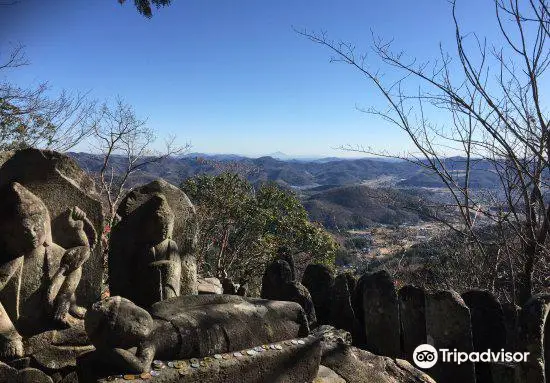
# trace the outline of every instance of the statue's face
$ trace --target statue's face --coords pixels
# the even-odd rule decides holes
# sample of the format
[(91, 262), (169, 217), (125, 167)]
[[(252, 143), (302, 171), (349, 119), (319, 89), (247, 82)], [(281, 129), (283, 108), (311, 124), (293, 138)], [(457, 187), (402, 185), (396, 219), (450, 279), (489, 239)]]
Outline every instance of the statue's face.
[(163, 240), (172, 236), (174, 222), (172, 217), (166, 213), (166, 211), (159, 209), (153, 215), (148, 223), (148, 237), (152, 243), (159, 243), (163, 241)]
[(146, 339), (153, 325), (153, 319), (147, 311), (137, 306), (127, 299), (119, 297), (110, 297), (98, 302), (94, 303), (91, 308), (87, 310), (85, 318), (85, 327), (88, 335), (93, 344), (97, 347), (108, 347), (123, 348), (127, 349), (136, 346)]
[(47, 236), (47, 227), (48, 223), (47, 218), (44, 214), (37, 213), (15, 219), (6, 229), (6, 234), (4, 240), (10, 250), (15, 253), (20, 254), (29, 252), (37, 248), (46, 242)]

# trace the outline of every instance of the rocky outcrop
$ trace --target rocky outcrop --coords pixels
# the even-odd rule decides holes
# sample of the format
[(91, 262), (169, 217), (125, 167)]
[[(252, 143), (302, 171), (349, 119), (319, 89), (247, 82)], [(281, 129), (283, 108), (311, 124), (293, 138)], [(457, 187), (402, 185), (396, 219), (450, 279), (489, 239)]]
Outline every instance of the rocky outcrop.
[(322, 351), (321, 364), (331, 370), (346, 382), (352, 383), (435, 383), (435, 381), (426, 374), (415, 368), (408, 362), (404, 360), (375, 355), (369, 352), (352, 346), (344, 340), (342, 335), (335, 335), (330, 327), (323, 325), (322, 334)]

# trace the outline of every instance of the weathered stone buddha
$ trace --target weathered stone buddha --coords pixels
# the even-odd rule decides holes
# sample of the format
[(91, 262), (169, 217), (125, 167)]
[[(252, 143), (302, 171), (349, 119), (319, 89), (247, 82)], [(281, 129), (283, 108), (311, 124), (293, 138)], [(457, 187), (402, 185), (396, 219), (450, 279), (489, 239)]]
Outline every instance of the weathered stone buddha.
[(308, 335), (309, 331), (307, 319), (303, 310), (299, 304), (293, 302), (271, 301), (227, 295), (191, 295), (173, 298), (154, 304), (149, 311), (139, 307), (127, 299), (119, 297), (111, 297), (96, 303), (86, 313), (85, 326), (88, 336), (96, 348), (96, 352), (104, 363), (117, 367), (120, 372), (139, 373), (150, 370), (152, 361), (156, 358), (165, 360), (200, 357), (244, 349), (250, 347)]
[(74, 294), (81, 277), (83, 263), (88, 259), (95, 240), (95, 236), (90, 242), (83, 228), (94, 230), (83, 211), (76, 207), (66, 213), (64, 240), (67, 250), (52, 241), (49, 211), (40, 199), (19, 183), (12, 183), (0, 189), (0, 359), (7, 359), (22, 356), (23, 350), (20, 333), (27, 335), (60, 325), (64, 327), (69, 326), (75, 322), (75, 317), (83, 317), (85, 310), (76, 305)]
[(142, 307), (149, 307), (154, 303), (180, 295), (181, 271), (181, 262), (177, 245), (172, 239), (174, 224), (174, 215), (164, 196), (159, 194), (153, 196), (136, 210), (133, 214), (114, 227), (111, 238), (111, 248), (109, 260), (110, 286), (111, 294), (126, 297)]

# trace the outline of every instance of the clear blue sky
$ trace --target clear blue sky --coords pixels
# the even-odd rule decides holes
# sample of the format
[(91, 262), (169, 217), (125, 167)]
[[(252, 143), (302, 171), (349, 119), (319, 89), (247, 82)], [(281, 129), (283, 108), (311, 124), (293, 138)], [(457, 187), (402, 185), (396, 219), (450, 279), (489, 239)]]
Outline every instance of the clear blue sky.
[[(368, 47), (371, 31), (394, 40), (397, 47), (419, 57), (436, 58), (440, 42), (450, 49), (454, 49), (450, 7), (446, 0), (392, 0), (376, 1), (352, 0), (174, 0), (171, 6), (155, 11), (152, 20), (138, 14), (130, 0), (122, 6), (115, 0), (22, 0), (18, 5), (0, 8), (0, 52), (5, 55), (10, 43), (23, 43), (32, 65), (9, 73), (10, 81), (24, 86), (48, 80), (55, 89), (87, 91), (98, 100), (112, 99), (119, 94), (162, 135), (175, 132), (181, 142), (190, 141), (197, 152), (258, 155), (281, 151), (291, 155), (347, 155), (333, 148), (341, 145), (358, 143), (392, 151), (405, 150), (410, 146), (403, 134), (376, 118), (357, 111), (356, 105), (380, 105), (380, 97), (358, 73), (341, 64), (329, 63), (329, 51), (293, 33), (292, 27), (327, 31), (331, 37), (355, 42), (360, 49)], [(465, 31), (471, 30), (490, 37), (494, 32), (492, 1), (457, 0)]]

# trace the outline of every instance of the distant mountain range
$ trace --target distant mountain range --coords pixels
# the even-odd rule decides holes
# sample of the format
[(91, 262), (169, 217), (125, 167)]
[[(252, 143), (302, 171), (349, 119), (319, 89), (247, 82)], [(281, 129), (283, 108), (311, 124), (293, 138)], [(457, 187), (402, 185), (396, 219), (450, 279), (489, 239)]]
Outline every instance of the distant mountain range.
[[(217, 155), (208, 155), (196, 153), (183, 156), (166, 158), (162, 163), (155, 163), (147, 165), (132, 179), (132, 183), (139, 183), (161, 177), (176, 185), (180, 184), (185, 179), (200, 174), (215, 174), (221, 171), (237, 168), (246, 175), (249, 180), (254, 183), (259, 182), (272, 181), (287, 187), (299, 189), (330, 185), (339, 186), (357, 184), (384, 176), (389, 176), (399, 181), (419, 172), (416, 166), (404, 161), (400, 162), (388, 162), (375, 159), (322, 159), (310, 161), (294, 160), (281, 160), (268, 156), (253, 158), (229, 154)], [(86, 153), (69, 153), (83, 168), (91, 172), (96, 172), (100, 170), (102, 163), (102, 156)], [(126, 159), (121, 156), (114, 156), (112, 159), (114, 166), (123, 169)]]
[[(422, 196), (429, 191), (420, 188), (440, 188), (444, 186), (438, 178), (418, 166), (406, 161), (388, 161), (373, 158), (351, 159), (326, 158), (313, 160), (279, 159), (268, 156), (253, 158), (230, 154), (210, 154), (192, 153), (179, 157), (166, 158), (162, 163), (155, 163), (147, 165), (130, 179), (129, 186), (146, 183), (160, 177), (175, 185), (180, 185), (185, 179), (201, 174), (217, 174), (223, 171), (238, 171), (246, 176), (249, 181), (256, 184), (271, 181), (296, 192), (301, 198), (312, 219), (321, 222), (327, 227), (336, 228), (364, 227), (373, 223), (396, 223), (413, 222), (424, 218), (422, 211)], [(472, 188), (493, 188), (498, 186), (498, 178), (491, 170), (487, 162), (479, 161), (475, 165), (470, 177)], [(83, 168), (90, 172), (98, 172), (102, 164), (102, 156), (86, 153), (69, 153)], [(460, 158), (451, 158), (446, 160), (446, 168), (455, 173), (459, 179), (463, 176), (464, 160)], [(112, 159), (116, 168), (123, 170), (126, 160), (121, 155)]]

